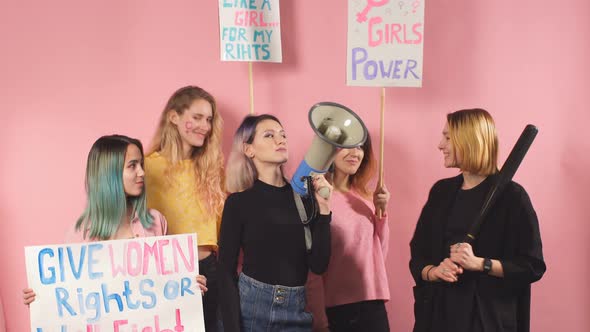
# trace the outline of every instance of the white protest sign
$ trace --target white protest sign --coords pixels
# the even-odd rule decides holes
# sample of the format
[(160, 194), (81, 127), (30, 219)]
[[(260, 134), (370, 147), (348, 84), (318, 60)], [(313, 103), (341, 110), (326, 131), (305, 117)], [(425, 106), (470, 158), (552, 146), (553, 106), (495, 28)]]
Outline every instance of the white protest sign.
[(28, 285), (36, 292), (36, 299), (30, 306), (32, 332), (159, 332), (204, 331), (202, 296), (195, 279), (198, 274), (197, 234), (179, 235), (72, 244), (26, 247), (25, 251)]
[(425, 0), (348, 0), (348, 36), (347, 59), (347, 86), (410, 87), (421, 87), (422, 83), (424, 27), (424, 16)]
[(279, 0), (219, 0), (220, 46), (221, 61), (282, 62), (281, 34)]

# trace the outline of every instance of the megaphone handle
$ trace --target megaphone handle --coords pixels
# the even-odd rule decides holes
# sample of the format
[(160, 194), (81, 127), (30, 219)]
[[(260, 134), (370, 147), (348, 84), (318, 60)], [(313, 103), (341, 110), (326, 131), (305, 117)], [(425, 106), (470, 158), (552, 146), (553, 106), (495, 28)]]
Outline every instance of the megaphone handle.
[(326, 199), (328, 199), (330, 194), (330, 189), (326, 187), (323, 187), (318, 189), (318, 194), (322, 197)]
[[(302, 177), (307, 184), (307, 188), (309, 196), (313, 196), (313, 200), (316, 201), (315, 198), (314, 194), (316, 190), (314, 186), (313, 185), (313, 180), (312, 176), (305, 176), (303, 177)], [(330, 189), (327, 187), (322, 187), (318, 189), (317, 190), (318, 194), (324, 199), (328, 199), (330, 195)]]

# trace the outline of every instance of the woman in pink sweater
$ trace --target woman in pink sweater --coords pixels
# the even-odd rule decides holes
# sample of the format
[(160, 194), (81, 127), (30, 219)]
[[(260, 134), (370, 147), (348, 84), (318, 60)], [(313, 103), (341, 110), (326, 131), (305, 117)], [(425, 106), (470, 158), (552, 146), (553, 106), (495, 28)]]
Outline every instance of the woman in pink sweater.
[[(311, 275), (307, 283), (308, 309), (312, 312), (314, 331), (342, 331), (390, 331), (384, 302), (389, 300), (389, 290), (385, 264), (389, 238), (389, 230), (386, 210), (390, 195), (385, 186), (378, 188), (374, 193), (367, 189), (367, 185), (375, 172), (375, 162), (372, 151), (370, 136), (367, 140), (362, 147), (340, 150), (335, 158), (331, 178), (334, 188), (332, 196), (332, 207), (333, 213), (331, 225), (332, 235), (330, 262), (327, 271), (321, 276)], [(382, 217), (377, 217), (381, 211)]]

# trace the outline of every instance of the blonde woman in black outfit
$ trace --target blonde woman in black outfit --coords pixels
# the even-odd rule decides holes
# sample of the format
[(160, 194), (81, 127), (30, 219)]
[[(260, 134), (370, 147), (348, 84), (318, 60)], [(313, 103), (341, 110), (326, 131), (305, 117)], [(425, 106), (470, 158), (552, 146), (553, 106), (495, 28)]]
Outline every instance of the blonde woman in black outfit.
[(438, 181), (432, 188), (417, 224), (411, 244), (411, 255), (410, 268), (416, 283), (415, 292), (415, 322), (414, 331), (447, 331), (460, 332), (515, 331), (520, 332), (529, 331), (530, 305), (530, 284), (540, 279), (545, 271), (538, 220), (528, 195), (522, 186), (511, 181), (492, 207), (472, 245), (461, 242), (479, 211), (497, 172), (498, 142), (493, 119), (487, 111), (480, 109), (470, 109), (448, 114), (439, 148), (444, 156), (444, 166), (448, 168), (459, 168), (461, 175)]

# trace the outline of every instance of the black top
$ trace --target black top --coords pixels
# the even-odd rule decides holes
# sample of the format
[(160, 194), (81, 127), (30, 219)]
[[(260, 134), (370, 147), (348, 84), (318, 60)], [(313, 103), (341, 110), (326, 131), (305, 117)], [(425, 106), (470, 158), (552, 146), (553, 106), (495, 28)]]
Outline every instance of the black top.
[[(457, 282), (445, 290), (444, 303), (444, 311), (439, 312), (447, 322), (446, 326), (451, 330), (476, 332), (481, 330), (481, 321), (477, 313), (478, 310), (474, 286), (480, 272), (469, 271), (465, 270), (459, 277)], [(484, 181), (475, 187), (467, 190), (461, 189), (457, 191), (449, 216), (445, 229), (445, 233), (444, 243), (447, 248), (456, 243), (462, 242), (480, 211), (487, 194), (491, 186), (493, 177), (487, 177)], [(453, 310), (458, 306), (465, 309), (462, 311)]]
[(243, 273), (259, 281), (269, 284), (293, 287), (305, 285), (309, 270), (320, 275), (326, 270), (330, 255), (330, 215), (321, 215), (310, 223), (313, 242), (312, 250), (308, 254), (305, 245), (304, 228), (296, 207), (291, 186), (276, 187), (257, 180), (251, 188), (242, 192), (232, 194), (226, 199), (222, 219), (219, 246), (219, 274), (220, 304), (224, 327), (227, 331), (239, 331), (240, 321), (239, 296), (236, 273), (239, 251), (243, 249)]
[(462, 242), (468, 232), (471, 225), (478, 215), (485, 199), (486, 195), (490, 188), (492, 183), (492, 177), (487, 177), (485, 180), (475, 187), (467, 190), (462, 189), (458, 190), (450, 212), (449, 219), (445, 231), (445, 242), (447, 247), (456, 243)]
[(475, 255), (501, 261), (505, 278), (499, 278), (480, 272), (464, 272), (457, 283), (427, 282), (421, 279), (421, 272), (426, 265), (437, 265), (451, 254), (449, 244), (461, 242), (480, 208), (494, 177), (487, 179), (478, 186), (468, 191), (460, 190), (464, 178), (460, 175), (453, 178), (441, 180), (433, 186), (419, 219), (410, 245), (411, 251), (410, 269), (415, 280), (415, 322), (414, 331), (475, 331), (478, 327), (487, 331), (529, 331), (530, 311), (530, 284), (540, 279), (546, 269), (543, 258), (541, 241), (537, 217), (526, 191), (514, 182), (509, 182), (492, 207), (482, 226), (476, 239), (472, 244)]

